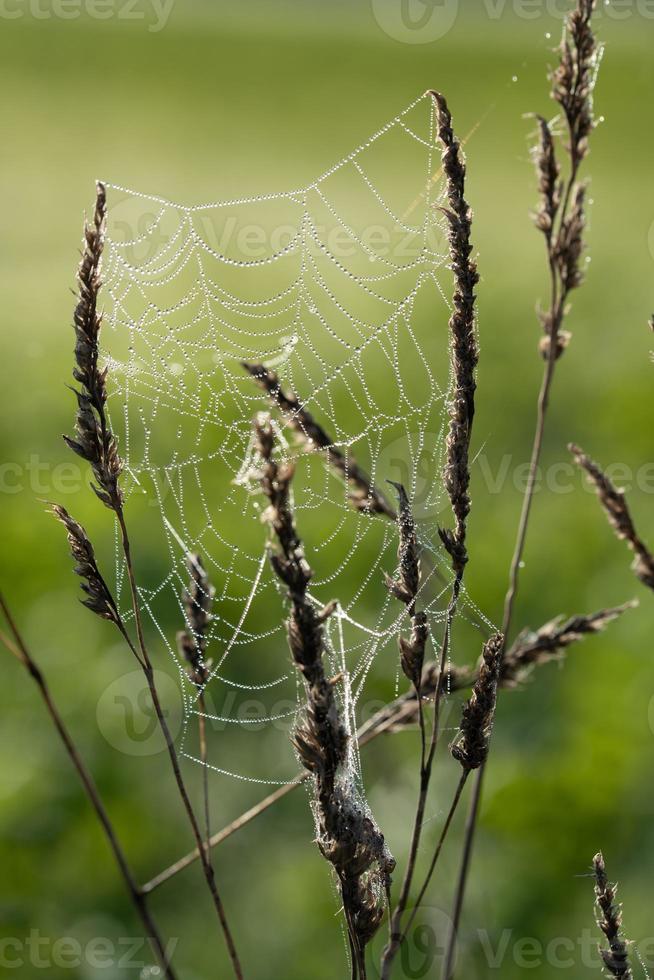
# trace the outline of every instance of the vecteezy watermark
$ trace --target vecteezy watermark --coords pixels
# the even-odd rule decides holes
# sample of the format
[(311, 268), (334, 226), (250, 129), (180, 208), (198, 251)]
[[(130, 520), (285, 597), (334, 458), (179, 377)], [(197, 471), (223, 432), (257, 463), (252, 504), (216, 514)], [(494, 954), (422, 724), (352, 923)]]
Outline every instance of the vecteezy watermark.
[(112, 20), (141, 23), (152, 33), (157, 33), (165, 28), (169, 20), (175, 0), (0, 0), (0, 19), (15, 21), (23, 19), (31, 19), (39, 21), (58, 20), (70, 21), (85, 17), (93, 20), (102, 21)]
[[(452, 30), (463, 7), (459, 0), (371, 0), (374, 16), (383, 31), (397, 41), (414, 44), (428, 44), (441, 39)], [(570, 0), (481, 0), (475, 4), (477, 13), (491, 21), (498, 21), (505, 16), (511, 15), (522, 20), (533, 21), (543, 18), (561, 21), (570, 13)], [(598, 5), (597, 18), (604, 17), (616, 21), (622, 21), (637, 17), (654, 21), (654, 0), (606, 0)]]
[[(428, 432), (410, 432), (383, 446), (375, 462), (375, 479), (380, 484), (388, 480), (404, 485), (411, 494), (414, 516), (419, 520), (435, 519), (444, 503), (434, 476), (440, 472), (442, 435)], [(0, 495), (15, 496), (26, 492), (43, 499), (60, 499), (80, 493), (92, 480), (88, 470), (75, 462), (54, 464), (32, 453), (22, 461), (6, 461), (0, 464)], [(474, 460), (472, 471), (481, 482), (487, 494), (495, 496), (507, 491), (525, 492), (529, 470), (529, 462), (508, 453), (496, 459), (482, 452)], [(565, 459), (538, 468), (535, 489), (536, 493), (545, 491), (559, 495), (567, 495), (580, 490), (595, 492), (577, 466)], [(645, 463), (636, 468), (614, 461), (605, 467), (605, 473), (627, 493), (636, 490), (645, 494), (654, 494), (654, 462)], [(145, 472), (138, 471), (138, 486), (141, 497), (146, 499), (149, 507), (160, 509), (172, 492), (171, 483), (152, 469)]]
[(171, 203), (125, 194), (112, 189), (109, 217), (109, 239), (127, 265), (142, 268), (150, 264), (157, 267), (170, 261), (176, 252), (191, 236), (229, 264), (255, 265), (295, 254), (318, 260), (327, 256), (338, 262), (358, 259), (365, 265), (406, 264), (423, 256), (433, 262), (435, 257), (446, 255), (448, 250), (445, 224), (435, 209), (429, 209), (427, 222), (422, 212), (414, 211), (398, 217), (380, 217), (379, 221), (359, 220), (349, 215), (347, 226), (328, 208), (320, 212), (320, 218), (298, 209), (267, 211), (264, 205), (251, 202), (188, 211)]
[[(166, 747), (143, 672), (136, 670), (121, 676), (110, 684), (99, 699), (96, 712), (98, 726), (106, 741), (115, 749), (127, 755), (140, 757), (151, 756), (165, 751)], [(167, 723), (173, 739), (180, 733), (183, 716), (180, 691), (177, 684), (165, 673), (156, 670), (154, 679)]]
[[(152, 958), (147, 940), (141, 937), (121, 937), (114, 939), (103, 936), (97, 936), (83, 942), (74, 937), (60, 937), (56, 939), (42, 935), (38, 929), (32, 929), (27, 937), (0, 937), (0, 967), (4, 971), (31, 968), (37, 970), (85, 970), (102, 971), (107, 970), (123, 975), (123, 971), (138, 971), (142, 977), (145, 970), (150, 978), (162, 977), (161, 969), (152, 965)], [(176, 937), (167, 941), (165, 949), (167, 958), (171, 960), (179, 941)]]

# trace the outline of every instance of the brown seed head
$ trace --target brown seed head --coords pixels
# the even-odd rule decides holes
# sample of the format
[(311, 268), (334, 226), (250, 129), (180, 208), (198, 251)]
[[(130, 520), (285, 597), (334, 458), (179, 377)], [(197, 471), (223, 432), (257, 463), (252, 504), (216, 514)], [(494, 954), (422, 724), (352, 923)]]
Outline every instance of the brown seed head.
[(575, 170), (588, 152), (588, 139), (595, 125), (593, 114), (593, 92), (597, 69), (601, 53), (591, 27), (593, 13), (596, 5), (595, 0), (577, 0), (577, 5), (567, 18), (564, 34), (559, 50), (561, 60), (552, 75), (552, 98), (563, 108), (569, 131), (569, 150)]
[(637, 607), (638, 603), (633, 601), (619, 607), (604, 609), (592, 614), (576, 616), (564, 621), (562, 617), (558, 617), (547, 623), (535, 632), (524, 630), (504, 656), (501, 670), (500, 681), (502, 687), (512, 687), (522, 683), (535, 666), (560, 658), (569, 646), (582, 640), (587, 636), (601, 632), (612, 622), (630, 609)]
[(385, 497), (352, 456), (346, 456), (308, 410), (302, 404), (294, 393), (284, 390), (277, 374), (263, 365), (242, 362), (242, 367), (248, 372), (283, 415), (307, 449), (325, 451), (328, 464), (346, 481), (350, 489), (349, 500), (358, 511), (376, 514), (381, 514), (395, 521), (397, 515)]
[(50, 511), (65, 527), (71, 554), (75, 563), (74, 571), (82, 580), (82, 589), (86, 595), (86, 599), (80, 600), (84, 606), (102, 618), (120, 625), (120, 618), (113, 598), (99, 571), (92, 545), (83, 527), (73, 519), (62, 506), (53, 504)]
[(99, 337), (103, 318), (98, 309), (98, 298), (101, 285), (101, 264), (106, 226), (106, 193), (103, 185), (98, 183), (94, 214), (91, 223), (85, 224), (84, 245), (78, 273), (78, 302), (74, 312), (75, 348), (75, 367), (73, 375), (81, 390), (74, 390), (77, 400), (76, 439), (64, 436), (65, 443), (79, 456), (90, 464), (96, 481), (93, 488), (100, 500), (109, 508), (117, 512), (122, 507), (122, 493), (119, 486), (119, 480), (123, 467), (115, 437), (110, 429), (105, 409), (107, 397), (106, 382), (107, 370), (99, 367)]
[(597, 916), (597, 924), (606, 937), (609, 945), (608, 949), (600, 949), (601, 954), (607, 975), (625, 980), (632, 980), (633, 975), (630, 967), (627, 946), (621, 936), (622, 918), (622, 907), (616, 903), (616, 886), (610, 884), (607, 877), (603, 854), (599, 853), (594, 857), (593, 866), (595, 878), (595, 889)]
[(497, 699), (497, 692), (500, 675), (504, 640), (502, 634), (496, 634), (488, 640), (484, 648), (478, 677), (469, 700), (464, 707), (459, 732), (451, 746), (452, 755), (459, 761), (465, 770), (479, 769), (484, 763), (488, 755)]
[(611, 525), (619, 539), (625, 540), (635, 556), (632, 568), (637, 577), (649, 588), (654, 589), (654, 556), (638, 534), (629, 510), (623, 491), (616, 488), (600, 467), (577, 446), (570, 444), (569, 449), (578, 465), (584, 470), (595, 487), (598, 497)]
[(465, 165), (462, 159), (460, 144), (452, 129), (452, 118), (446, 101), (440, 93), (432, 92), (435, 107), (438, 137), (443, 147), (442, 159), (449, 206), (443, 209), (449, 228), (450, 258), (455, 281), (453, 304), (454, 310), (449, 322), (450, 336), (450, 353), (454, 388), (450, 406), (450, 420), (444, 478), (456, 522), (455, 531), (441, 530), (441, 539), (452, 560), (453, 569), (460, 577), (467, 562), (466, 537), (466, 522), (471, 504), (468, 491), (470, 482), (469, 452), (474, 412), (474, 399), (476, 388), (475, 372), (478, 361), (475, 314), (476, 289), (479, 279), (476, 263), (472, 258), (471, 231), (472, 213), (465, 197)]
[(190, 583), (183, 595), (183, 603), (187, 628), (177, 634), (178, 648), (189, 666), (188, 675), (192, 682), (199, 686), (205, 685), (209, 677), (211, 664), (205, 657), (208, 641), (207, 633), (213, 617), (211, 613), (215, 592), (199, 554), (188, 554), (187, 565), (190, 576)]
[(416, 604), (421, 578), (420, 550), (416, 527), (409, 500), (404, 487), (397, 483), (392, 483), (398, 493), (399, 501), (399, 514), (398, 518), (399, 538), (398, 558), (399, 562), (399, 572), (396, 578), (385, 575), (386, 586), (395, 598), (406, 605), (411, 619), (411, 634), (409, 638), (400, 636), (398, 641), (401, 666), (405, 675), (416, 687), (420, 685), (429, 631), (428, 620), (425, 613), (416, 611)]
[(562, 184), (560, 178), (560, 167), (557, 160), (553, 136), (548, 122), (541, 116), (537, 116), (539, 131), (539, 142), (532, 152), (538, 177), (538, 187), (540, 195), (540, 205), (534, 216), (535, 224), (545, 235), (550, 242), (556, 218), (561, 203), (562, 191)]
[(563, 221), (553, 253), (565, 294), (579, 287), (584, 282), (584, 274), (581, 268), (580, 263), (584, 248), (583, 234), (586, 226), (585, 208), (586, 192), (586, 185), (580, 184), (574, 188), (571, 211)]

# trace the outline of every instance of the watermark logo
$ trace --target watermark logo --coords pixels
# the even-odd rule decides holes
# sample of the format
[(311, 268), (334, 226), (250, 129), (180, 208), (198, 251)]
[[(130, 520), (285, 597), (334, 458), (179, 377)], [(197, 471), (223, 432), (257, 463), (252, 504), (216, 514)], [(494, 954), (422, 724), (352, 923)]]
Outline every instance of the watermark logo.
[[(142, 757), (152, 756), (164, 751), (166, 747), (145, 678), (141, 670), (136, 670), (119, 677), (108, 686), (98, 701), (96, 714), (98, 726), (107, 742), (118, 751), (126, 755)], [(173, 739), (178, 735), (181, 729), (183, 715), (180, 689), (167, 674), (156, 670), (154, 680), (163, 709), (165, 718)]]
[(182, 211), (174, 206), (166, 203), (160, 203), (153, 199), (125, 193), (110, 188), (108, 223), (109, 235), (119, 250), (122, 261), (131, 267), (146, 267), (151, 263), (157, 263), (163, 260), (169, 246), (179, 241), (183, 234), (185, 224), (188, 220)]
[(393, 39), (406, 43), (415, 44), (433, 43), (447, 35), (456, 22), (459, 10), (459, 0), (372, 0), (372, 6), (375, 18), (384, 32)]
[(435, 519), (444, 504), (442, 496), (439, 492), (439, 481), (434, 479), (434, 474), (440, 473), (441, 467), (440, 447), (442, 443), (440, 437), (434, 433), (410, 433), (393, 441), (383, 448), (379, 456), (376, 467), (377, 479), (400, 484), (410, 493), (413, 517), (418, 521)]
[[(398, 972), (408, 980), (420, 980), (441, 975), (452, 927), (452, 921), (449, 915), (439, 908), (427, 906), (421, 906), (415, 909), (411, 908), (406, 911), (404, 922), (408, 929), (406, 937), (397, 954)], [(382, 928), (373, 941), (369, 958), (371, 964), (376, 964), (371, 976), (380, 977), (379, 965), (388, 938), (387, 931)], [(457, 955), (456, 941), (453, 952), (453, 965), (456, 965)]]

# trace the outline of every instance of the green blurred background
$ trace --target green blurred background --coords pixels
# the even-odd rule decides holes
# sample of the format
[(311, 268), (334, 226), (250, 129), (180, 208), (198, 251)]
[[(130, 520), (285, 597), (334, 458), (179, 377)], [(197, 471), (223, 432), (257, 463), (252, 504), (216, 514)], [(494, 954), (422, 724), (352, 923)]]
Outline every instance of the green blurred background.
[[(396, 4), (177, 0), (162, 22), (154, 7), (114, 5), (108, 18), (70, 16), (80, 7), (7, 4), (2, 13), (0, 56), (4, 68), (2, 182), (2, 585), (104, 794), (139, 876), (145, 879), (190, 848), (188, 833), (162, 752), (142, 757), (122, 752), (96, 721), (110, 685), (132, 667), (108, 628), (78, 606), (62, 533), (43, 512), (42, 497), (52, 497), (55, 468), (68, 461), (59, 433), (70, 429), (71, 294), (82, 213), (90, 206), (96, 176), (189, 203), (305, 184), (430, 86), (447, 92), (461, 134), (476, 129), (466, 149), (482, 280), (479, 298), (482, 355), (475, 442), (494, 474), (511, 453), (511, 473), (528, 459), (540, 366), (535, 305), (546, 289), (542, 245), (527, 216), (535, 201), (526, 112), (551, 112), (545, 73), (561, 25), (550, 4), (462, 4), (445, 31), (452, 4), (434, 7), (444, 34), (434, 40), (402, 26)], [(628, 932), (654, 967), (651, 914), (654, 873), (652, 602), (631, 575), (626, 550), (613, 539), (597, 506), (575, 477), (571, 493), (538, 493), (515, 625), (536, 627), (556, 615), (586, 612), (639, 595), (642, 607), (571, 653), (565, 664), (542, 669), (525, 690), (503, 696), (460, 946), (460, 978), (600, 975), (584, 951), (595, 934), (589, 864), (602, 846), (612, 875), (620, 878)], [(589, 282), (574, 298), (571, 347), (558, 368), (544, 458), (546, 466), (566, 459), (565, 443), (576, 439), (606, 464), (624, 464), (626, 484), (652, 460), (650, 341), (645, 324), (654, 305), (653, 62), (654, 23), (645, 3), (602, 9), (597, 28), (607, 47), (596, 99), (603, 122), (593, 138)], [(121, 939), (139, 935), (139, 926), (78, 784), (30, 682), (7, 655), (2, 673), (0, 723), (0, 922), (6, 975), (88, 978), (138, 976)], [(315, 848), (305, 795), (297, 793), (229, 841), (217, 854), (220, 881), (249, 977), (300, 980), (346, 976), (345, 957), (329, 875)], [(499, 621), (520, 501), (513, 479), (493, 495), (477, 466), (468, 586), (484, 615)], [(178, 937), (177, 962), (184, 980), (230, 975), (197, 866), (161, 889), (153, 903), (166, 935)], [(415, 732), (374, 743), (363, 760), (370, 801), (393, 850), (402, 861), (415, 793)], [(53, 943), (68, 936), (82, 947), (103, 936), (118, 950), (112, 966), (56, 966)], [(216, 823), (227, 821), (264, 794), (265, 788), (214, 776), (211, 783)], [(86, 491), (59, 496), (109, 553), (113, 534), (106, 515)], [(434, 922), (449, 908), (460, 830), (456, 827), (429, 898)], [(266, 731), (231, 738), (221, 749), (235, 770), (265, 759)], [(434, 837), (457, 772), (443, 764), (429, 810)], [(645, 534), (652, 527), (651, 467), (630, 496)], [(145, 580), (163, 568), (158, 540), (142, 537), (138, 557)], [(406, 966), (406, 977), (438, 975), (429, 952)], [(376, 678), (376, 696), (393, 697), (395, 675)], [(178, 625), (173, 608), (161, 624), (171, 637)], [(287, 662), (282, 638), (268, 656)], [(199, 793), (199, 768), (188, 767), (189, 781)]]

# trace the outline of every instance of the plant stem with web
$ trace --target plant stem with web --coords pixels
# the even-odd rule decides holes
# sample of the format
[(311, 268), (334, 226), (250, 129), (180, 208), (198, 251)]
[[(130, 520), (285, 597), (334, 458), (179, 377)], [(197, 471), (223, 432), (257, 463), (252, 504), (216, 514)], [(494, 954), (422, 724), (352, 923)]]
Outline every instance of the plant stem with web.
[(137, 885), (110, 818), (91, 775), (82, 759), (53, 699), (43, 674), (31, 655), (26, 645), (3, 596), (0, 593), (0, 605), (15, 642), (0, 632), (0, 641), (24, 667), (36, 684), (46, 709), (70, 759), (79, 777), (87, 797), (96, 814), (137, 913), (141, 919), (154, 954), (168, 980), (177, 980), (160, 934), (150, 912), (145, 894)]
[(201, 833), (186, 787), (181, 771), (175, 745), (161, 705), (154, 677), (154, 672), (145, 642), (131, 553), (130, 543), (123, 511), (121, 507), (116, 510), (130, 588), (131, 598), (142, 662), (142, 667), (160, 728), (163, 734), (179, 793), (196, 842), (204, 875), (213, 901), (224, 936), (235, 976), (240, 980), (244, 977), (222, 901), (217, 886), (209, 848)]

